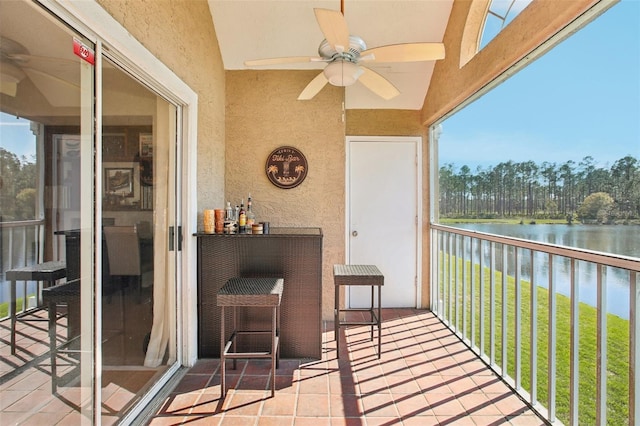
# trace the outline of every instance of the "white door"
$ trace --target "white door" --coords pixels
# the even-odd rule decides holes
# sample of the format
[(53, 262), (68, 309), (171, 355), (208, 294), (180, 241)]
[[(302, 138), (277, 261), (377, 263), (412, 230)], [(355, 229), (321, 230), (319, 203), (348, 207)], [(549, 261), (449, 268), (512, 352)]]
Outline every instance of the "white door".
[[(417, 279), (419, 246), (418, 239), (420, 198), (418, 196), (420, 185), (419, 161), (420, 157), (421, 138), (411, 137), (394, 138), (348, 137), (347, 142), (348, 171), (347, 176), (348, 264), (372, 264), (377, 266), (385, 277), (382, 293), (382, 307), (417, 307), (418, 293)], [(361, 308), (370, 306), (370, 288), (353, 286), (348, 289), (346, 300), (349, 308)]]

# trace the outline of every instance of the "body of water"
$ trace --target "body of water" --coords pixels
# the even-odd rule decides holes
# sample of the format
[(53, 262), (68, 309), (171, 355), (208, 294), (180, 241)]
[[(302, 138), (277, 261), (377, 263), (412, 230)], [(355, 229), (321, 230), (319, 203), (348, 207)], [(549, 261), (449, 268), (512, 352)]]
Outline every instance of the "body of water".
[[(610, 253), (640, 258), (640, 226), (610, 225), (573, 225), (551, 224), (529, 225), (497, 224), (470, 224), (455, 224), (455, 227), (570, 247), (576, 247), (606, 253)], [(618, 268), (605, 268), (604, 281), (607, 291), (607, 312), (629, 319), (629, 272)], [(577, 262), (576, 275), (579, 286), (579, 300), (596, 307), (597, 297), (597, 274), (595, 265), (585, 262)], [(570, 297), (570, 285), (571, 267), (569, 258), (554, 256), (553, 271), (557, 292)], [(546, 288), (548, 284), (548, 257), (545, 253), (535, 252), (534, 257), (534, 282)], [(530, 281), (530, 255), (521, 256), (521, 279)], [(507, 274), (514, 276), (514, 265), (507, 265)], [(483, 252), (485, 256), (484, 263), (489, 266), (488, 249), (484, 248)], [(497, 261), (501, 263), (501, 256), (497, 255)], [(498, 262), (497, 268), (502, 271), (502, 267)]]

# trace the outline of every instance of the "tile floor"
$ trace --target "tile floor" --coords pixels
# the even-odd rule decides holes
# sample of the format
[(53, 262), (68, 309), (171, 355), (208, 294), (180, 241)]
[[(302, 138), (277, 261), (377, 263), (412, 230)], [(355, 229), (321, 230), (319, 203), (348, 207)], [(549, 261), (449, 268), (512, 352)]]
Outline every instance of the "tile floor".
[(224, 401), (220, 397), (219, 359), (200, 359), (174, 389), (148, 424), (152, 426), (185, 424), (266, 426), (271, 425), (303, 426), (370, 425), (546, 425), (540, 418), (447, 329), (428, 311), (405, 309), (384, 309), (383, 316), (382, 356), (377, 357), (377, 339), (371, 342), (368, 326), (355, 326), (341, 330), (340, 359), (336, 359), (333, 324), (328, 322), (324, 333), (323, 360), (309, 362), (283, 359), (277, 372), (275, 398), (270, 397), (270, 364), (268, 360), (239, 361), (237, 370), (227, 369), (229, 390)]
[[(80, 411), (90, 406), (91, 389), (79, 385), (80, 364), (77, 356), (58, 354), (57, 367), (58, 386), (55, 395), (51, 390), (51, 364), (49, 350), (47, 310), (34, 311), (30, 317), (39, 321), (18, 322), (16, 328), (16, 353), (11, 355), (10, 340), (10, 319), (0, 321), (0, 425), (35, 425), (39, 426), (58, 425), (79, 425), (83, 419)], [(133, 349), (129, 348), (118, 339), (112, 339), (103, 345), (105, 366), (103, 370), (101, 396), (103, 400), (101, 418), (103, 426), (118, 423), (122, 414), (139, 401), (145, 390), (164, 369), (146, 368), (141, 366), (141, 343), (139, 338)], [(59, 344), (66, 341), (67, 317), (58, 319), (57, 334)], [(104, 307), (113, 310), (123, 306), (115, 296), (114, 302)], [(142, 321), (137, 318), (129, 318), (128, 322), (138, 327)], [(147, 311), (139, 305), (132, 305), (130, 311)], [(121, 318), (120, 313), (109, 312), (113, 318)], [(108, 324), (112, 319), (106, 319), (104, 324)]]

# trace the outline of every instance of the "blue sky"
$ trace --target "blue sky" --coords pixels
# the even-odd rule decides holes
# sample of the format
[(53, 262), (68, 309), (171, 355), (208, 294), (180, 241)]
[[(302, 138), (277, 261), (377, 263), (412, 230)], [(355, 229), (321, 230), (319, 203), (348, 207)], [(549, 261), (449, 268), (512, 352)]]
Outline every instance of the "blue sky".
[(628, 154), (640, 159), (640, 0), (623, 0), (598, 18), (496, 88), (443, 123), (439, 147), (440, 164), (452, 163), (459, 167), (467, 164), (473, 171), (479, 165), (484, 167), (508, 160), (563, 163), (571, 159), (577, 163), (590, 154), (600, 166), (607, 167)]
[(30, 120), (20, 119), (8, 114), (0, 113), (0, 140), (2, 143), (1, 147), (9, 151), (14, 153), (20, 157), (26, 156), (28, 161), (34, 162), (35, 150), (35, 138), (30, 129)]

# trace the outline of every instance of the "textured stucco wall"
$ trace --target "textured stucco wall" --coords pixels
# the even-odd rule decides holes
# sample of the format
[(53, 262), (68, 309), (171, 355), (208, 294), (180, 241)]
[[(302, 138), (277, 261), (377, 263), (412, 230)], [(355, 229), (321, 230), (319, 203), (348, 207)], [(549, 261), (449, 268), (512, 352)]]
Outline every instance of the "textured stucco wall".
[(224, 199), (225, 119), (224, 112), (225, 77), (221, 56), (207, 1), (203, 0), (155, 0), (151, 1), (131, 0), (98, 0), (99, 4), (128, 30), (131, 34), (196, 92), (198, 96), (198, 146), (197, 185), (198, 213), (205, 208), (221, 204)]
[[(333, 318), (333, 287), (332, 264), (344, 262), (345, 180), (345, 126), (342, 120), (343, 89), (327, 86), (311, 101), (298, 101), (297, 97), (309, 81), (316, 75), (318, 71), (227, 71), (226, 150), (226, 199), (237, 205), (251, 193), (257, 221), (270, 221), (271, 226), (322, 227), (323, 234), (323, 319)], [(297, 188), (281, 189), (271, 184), (265, 173), (265, 164), (269, 153), (279, 146), (294, 146), (305, 155), (309, 167), (306, 179)]]

